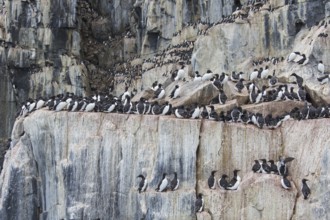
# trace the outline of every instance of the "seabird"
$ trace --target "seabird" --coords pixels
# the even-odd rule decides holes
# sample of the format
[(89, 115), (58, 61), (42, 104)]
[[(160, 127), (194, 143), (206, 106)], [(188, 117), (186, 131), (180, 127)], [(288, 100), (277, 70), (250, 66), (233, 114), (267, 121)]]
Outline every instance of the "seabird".
[(237, 83), (235, 86), (235, 88), (240, 94), (241, 92), (244, 88), (244, 84), (243, 83), (244, 79), (242, 77)]
[(174, 112), (176, 117), (179, 118), (185, 118), (186, 116), (186, 112), (184, 108), (184, 106), (179, 106)]
[(208, 179), (208, 185), (210, 189), (215, 189), (216, 183), (215, 177), (214, 174), (218, 171), (213, 170), (211, 173), (210, 177)]
[(223, 189), (227, 190), (228, 185), (228, 181), (226, 179), (228, 176), (225, 174), (224, 173), (220, 179), (219, 179), (218, 183), (220, 188)]
[(240, 72), (236, 74), (235, 71), (233, 71), (230, 78), (232, 80), (230, 81), (236, 82), (240, 79), (242, 74), (244, 73), (242, 72)]
[[(126, 97), (123, 108), (123, 113), (130, 114), (128, 113), (132, 113), (131, 112), (133, 105), (131, 102), (131, 100), (130, 96), (126, 95)], [(86, 107), (87, 109), (87, 106)]]
[(299, 85), (297, 86), (302, 86), (303, 84), (303, 78), (299, 76), (295, 73), (292, 73), (291, 76), (294, 76), (296, 80), (295, 83)]
[(297, 94), (299, 101), (306, 101), (306, 98), (307, 94), (305, 90), (304, 91), (304, 87), (300, 86), (299, 87)]
[(172, 191), (177, 190), (179, 186), (180, 181), (179, 180), (177, 177), (177, 173), (175, 171), (174, 173), (174, 177), (171, 182), (171, 186), (170, 186)]
[(221, 86), (221, 83), (219, 78), (219, 74), (215, 74), (215, 77), (211, 80), (213, 81), (212, 84), (215, 88), (219, 90)]
[(279, 175), (287, 175), (288, 173), (288, 169), (286, 163), (290, 162), (295, 159), (292, 157), (282, 158), (280, 155), (279, 160), (277, 163), (277, 166)]
[(40, 108), (44, 107), (45, 103), (44, 99), (41, 97), (40, 97), (37, 102), (36, 106), (36, 110), (40, 109)]
[(252, 81), (257, 78), (258, 78), (258, 73), (259, 73), (257, 69), (254, 69), (252, 73), (250, 75), (250, 81)]
[(203, 106), (203, 109), (201, 113), (201, 117), (205, 119), (206, 118), (207, 118), (209, 114), (205, 106)]
[(152, 106), (151, 108), (151, 112), (153, 115), (157, 115), (161, 114), (161, 108), (157, 101), (155, 101)]
[(158, 81), (155, 81), (152, 85), (151, 89), (154, 91), (157, 91), (158, 89)]
[(174, 89), (172, 91), (169, 97), (175, 99), (179, 97), (180, 93), (180, 89), (179, 85), (176, 85)]
[(165, 91), (162, 87), (162, 84), (158, 84), (158, 88), (154, 93), (154, 98), (160, 99), (164, 97), (165, 93)]
[(131, 98), (131, 94), (128, 90), (128, 87), (125, 87), (125, 92), (123, 93), (121, 97), (121, 101), (124, 102), (127, 97), (127, 96)]
[(139, 101), (136, 105), (136, 113), (141, 115), (144, 114), (146, 106), (144, 102), (144, 98), (142, 96)]
[(68, 106), (67, 105), (66, 101), (62, 99), (56, 106), (55, 109), (55, 111), (60, 111), (64, 109), (64, 108)]
[(322, 61), (319, 61), (317, 68), (319, 72), (322, 72), (320, 73), (324, 74), (325, 68), (325, 67)]
[(161, 115), (166, 115), (171, 114), (172, 106), (167, 100), (165, 103), (165, 105), (161, 106), (160, 111), (161, 111)]
[(200, 108), (196, 103), (195, 106), (192, 112), (191, 117), (193, 119), (198, 119), (200, 115)]
[(195, 202), (195, 211), (198, 212), (202, 212), (204, 208), (204, 201), (202, 193), (199, 193)]
[(301, 190), (305, 200), (308, 199), (308, 198), (311, 193), (311, 191), (309, 187), (306, 182), (307, 181), (309, 180), (306, 179), (302, 179), (302, 190)]
[(300, 55), (300, 52), (292, 52), (288, 57), (287, 61), (290, 62), (294, 60), (297, 56), (298, 55)]
[(234, 170), (233, 173), (234, 171), (234, 176), (230, 182), (227, 188), (227, 189), (232, 190), (237, 190), (241, 181), (241, 178), (237, 175), (239, 174), (237, 174), (239, 170)]
[(306, 59), (306, 55), (304, 54), (302, 54), (302, 58), (298, 61), (297, 60), (298, 65), (299, 63), (300, 65), (305, 63)]
[(287, 190), (291, 189), (291, 185), (290, 181), (286, 178), (287, 176), (288, 175), (283, 175), (281, 180), (281, 184), (283, 188)]
[(240, 121), (241, 113), (242, 115), (241, 108), (242, 107), (237, 107), (235, 106), (232, 110), (230, 114), (231, 118), (233, 122), (238, 122)]
[(254, 159), (255, 163), (252, 167), (252, 171), (256, 173), (260, 173), (261, 171), (261, 166), (259, 160), (255, 160)]
[(227, 100), (227, 96), (226, 95), (222, 89), (220, 89), (219, 92), (219, 103), (223, 105), (224, 104), (225, 104)]
[(277, 77), (275, 75), (275, 70), (273, 70), (273, 74), (271, 77), (270, 75), (267, 77), (269, 86), (272, 87), (276, 85), (278, 81)]
[(162, 192), (167, 189), (168, 183), (168, 179), (166, 177), (167, 174), (165, 173), (163, 173), (163, 175), (162, 179), (159, 183), (157, 188), (156, 191)]
[(207, 70), (207, 74), (206, 72), (202, 77), (203, 82), (204, 81), (211, 80), (212, 79), (214, 74), (213, 74), (211, 70)]
[(329, 82), (329, 74), (327, 74), (318, 78), (317, 79), (320, 83), (321, 85), (325, 84)]
[(195, 70), (195, 74), (194, 81), (201, 81), (202, 79), (202, 78), (197, 70), (196, 72)]
[(86, 112), (90, 112), (94, 110), (96, 104), (94, 99), (93, 98), (90, 102), (90, 103), (87, 104), (84, 111)]
[(229, 78), (227, 74), (223, 72), (222, 73), (219, 79), (222, 86), (226, 83), (228, 82), (228, 78)]
[(184, 69), (184, 65), (183, 64), (180, 70), (178, 70), (177, 75), (174, 79), (176, 81), (177, 81), (184, 78), (185, 73)]
[(209, 119), (212, 120), (218, 120), (218, 115), (214, 108), (214, 106), (209, 106), (211, 109), (209, 115)]
[(261, 159), (262, 162), (261, 167), (261, 173), (267, 174), (265, 173), (269, 174), (271, 171), (270, 172), (270, 167), (267, 163), (266, 159)]
[(268, 66), (264, 67), (266, 68), (261, 72), (261, 78), (263, 79), (267, 78), (269, 71)]
[(270, 172), (276, 174), (278, 174), (278, 168), (274, 162), (274, 160), (270, 160), (268, 161), (270, 164)]
[(146, 191), (148, 183), (144, 176), (141, 174), (138, 176), (137, 177), (137, 178), (141, 178), (141, 181), (140, 181), (138, 189), (139, 193), (144, 192)]

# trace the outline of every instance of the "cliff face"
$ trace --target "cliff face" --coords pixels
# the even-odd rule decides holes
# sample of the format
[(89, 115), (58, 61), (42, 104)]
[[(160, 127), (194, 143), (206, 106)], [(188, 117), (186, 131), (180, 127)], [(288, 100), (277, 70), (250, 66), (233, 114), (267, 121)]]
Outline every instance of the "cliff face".
[[(329, 195), (328, 183), (329, 179), (329, 144), (327, 119), (285, 122), (281, 128), (274, 130), (262, 130), (255, 127), (238, 124), (225, 124), (217, 122), (196, 120), (181, 120), (170, 117), (125, 115), (97, 113), (72, 113), (62, 112), (56, 113), (40, 109), (24, 119), (16, 121), (13, 132), (13, 147), (7, 152), (3, 171), (0, 177), (0, 212), (4, 219), (37, 219), (38, 215), (43, 219), (195, 219), (194, 203), (197, 190), (205, 195), (205, 208), (209, 211), (197, 216), (201, 218), (211, 215), (215, 219), (269, 219), (329, 219), (328, 205)], [(280, 186), (280, 177), (275, 175), (255, 174), (250, 171), (254, 158), (277, 159), (279, 155), (291, 156), (296, 158), (291, 164), (289, 170), (293, 186), (293, 190), (287, 191)], [(206, 182), (211, 170), (217, 170), (217, 180), (222, 172), (231, 175), (234, 168), (240, 169), (242, 183), (238, 191), (209, 190)], [(178, 191), (159, 193), (155, 190), (163, 172), (168, 172), (170, 178), (175, 170), (181, 183)], [(310, 200), (303, 200), (300, 191), (302, 177), (308, 179), (312, 194)], [(148, 190), (140, 195), (137, 191), (138, 174), (145, 174), (149, 182)]]

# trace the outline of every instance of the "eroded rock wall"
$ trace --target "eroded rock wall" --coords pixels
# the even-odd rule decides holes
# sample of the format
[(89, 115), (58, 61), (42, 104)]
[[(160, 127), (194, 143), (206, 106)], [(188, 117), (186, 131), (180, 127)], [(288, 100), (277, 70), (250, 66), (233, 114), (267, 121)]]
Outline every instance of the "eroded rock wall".
[[(329, 215), (327, 205), (329, 190), (327, 186), (329, 173), (327, 168), (329, 164), (327, 147), (329, 144), (327, 119), (285, 122), (280, 129), (272, 130), (259, 129), (253, 126), (237, 124), (230, 124), (201, 120), (181, 120), (166, 116), (143, 116), (97, 113), (82, 113), (52, 112), (45, 110), (39, 110), (27, 117), (16, 122), (12, 135), (14, 145), (7, 153), (3, 171), (0, 177), (0, 214), (8, 219), (34, 219), (38, 214), (41, 219), (142, 219), (195, 219), (194, 204), (196, 193), (201, 192), (205, 195), (206, 211), (203, 215), (210, 215), (215, 219), (229, 219), (233, 216), (246, 219), (327, 219)], [(249, 171), (255, 158), (277, 159), (279, 155), (296, 157), (291, 163), (289, 172), (294, 188), (288, 192), (280, 186), (280, 177), (275, 175), (255, 174)], [(211, 170), (217, 170), (217, 180), (222, 173), (231, 175), (234, 168), (240, 169), (242, 183), (238, 191), (209, 190), (206, 182)], [(178, 191), (159, 193), (155, 190), (163, 172), (168, 173), (171, 179), (175, 170), (178, 174), (181, 183)], [(309, 200), (303, 200), (300, 192), (301, 178), (307, 178), (313, 194)], [(137, 191), (138, 174), (145, 174), (149, 182), (148, 190), (140, 195)], [(309, 135), (313, 132), (314, 139)]]

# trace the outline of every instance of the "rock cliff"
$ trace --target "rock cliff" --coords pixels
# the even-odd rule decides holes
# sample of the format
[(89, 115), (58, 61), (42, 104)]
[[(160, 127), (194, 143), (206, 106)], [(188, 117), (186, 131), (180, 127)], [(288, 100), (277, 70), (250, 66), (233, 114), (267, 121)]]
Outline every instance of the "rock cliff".
[[(304, 79), (304, 86), (309, 94), (308, 101), (316, 105), (328, 105), (330, 101), (329, 84), (321, 85), (316, 78), (321, 75), (315, 67), (320, 59), (325, 63), (325, 72), (329, 73), (329, 41), (330, 15), (330, 0), (268, 0), (261, 8), (250, 10), (247, 6), (252, 1), (244, 0), (114, 0), (48, 1), (0, 0), (0, 121), (0, 166), (3, 159), (7, 138), (11, 136), (13, 140), (11, 149), (6, 154), (4, 168), (0, 177), (0, 217), (7, 219), (196, 219), (193, 208), (196, 192), (204, 192), (207, 211), (196, 217), (202, 219), (263, 219), (328, 219), (329, 195), (328, 188), (328, 154), (327, 119), (285, 122), (280, 129), (260, 131), (257, 127), (197, 120), (179, 120), (171, 117), (78, 113), (38, 111), (23, 119), (14, 120), (21, 103), (28, 98), (47, 97), (65, 92), (73, 92), (77, 95), (86, 96), (99, 92), (116, 95), (121, 94), (127, 84), (136, 93), (135, 100), (144, 95), (150, 95), (148, 89), (156, 79), (166, 86), (166, 95), (176, 86), (170, 79), (183, 62), (186, 73), (185, 82), (179, 82), (184, 91), (179, 99), (169, 101), (175, 106), (197, 102), (206, 104), (219, 93), (209, 82), (198, 84), (191, 82), (196, 70), (202, 74), (209, 68), (215, 73), (241, 71), (245, 80), (254, 68), (265, 67), (265, 63), (258, 65), (252, 64), (265, 58), (278, 59), (278, 64), (268, 60), (270, 72), (275, 72), (281, 83), (293, 82), (291, 73), (295, 72)], [(297, 158), (291, 163), (290, 172), (294, 186), (288, 193), (280, 187), (278, 176), (251, 174), (250, 169), (254, 158), (277, 159), (280, 154)], [(231, 175), (234, 167), (240, 169), (243, 180), (241, 187), (237, 192), (211, 191), (206, 189), (206, 181), (212, 168)], [(154, 191), (162, 172), (178, 172), (183, 185), (176, 192), (158, 193)], [(284, 112), (289, 105), (301, 107), (303, 103), (282, 102), (277, 105), (244, 105), (244, 109), (255, 112)], [(215, 108), (221, 110), (237, 105), (247, 104), (247, 92), (240, 96), (232, 91), (233, 83), (224, 89), (231, 92), (229, 104)], [(309, 178), (313, 196), (307, 201), (302, 199), (299, 191), (302, 177)], [(305, 65), (286, 62), (286, 58), (293, 50), (306, 54), (308, 61)], [(148, 176), (149, 186), (147, 193), (137, 194), (137, 175), (141, 173)], [(242, 18), (227, 19), (238, 7), (250, 12)], [(270, 197), (278, 202), (272, 204)]]
[[(39, 219), (74, 219), (196, 219), (194, 204), (196, 192), (202, 192), (205, 196), (205, 212), (197, 215), (198, 220), (210, 216), (215, 219), (328, 219), (329, 181), (329, 156), (328, 119), (321, 119), (305, 121), (288, 121), (276, 130), (259, 129), (254, 126), (238, 124), (227, 124), (205, 120), (181, 120), (166, 116), (143, 116), (97, 113), (83, 113), (51, 112), (47, 110), (38, 110), (26, 118), (17, 120), (12, 133), (13, 145), (6, 155), (3, 172), (0, 177), (0, 213), (3, 219)], [(276, 159), (281, 155), (296, 157), (289, 168), (293, 189), (287, 191), (280, 186), (280, 176), (272, 174), (256, 174), (250, 171), (254, 158)], [(231, 175), (234, 168), (241, 169), (242, 184), (237, 191), (209, 190), (206, 182), (211, 170), (218, 170), (217, 180), (222, 172)], [(179, 190), (160, 193), (155, 190), (163, 172), (168, 173), (170, 178), (175, 170), (181, 182)], [(302, 178), (307, 178), (312, 191), (310, 199), (306, 200), (302, 198), (300, 190)], [(149, 185), (146, 192), (139, 194), (137, 189), (139, 173), (146, 175)]]

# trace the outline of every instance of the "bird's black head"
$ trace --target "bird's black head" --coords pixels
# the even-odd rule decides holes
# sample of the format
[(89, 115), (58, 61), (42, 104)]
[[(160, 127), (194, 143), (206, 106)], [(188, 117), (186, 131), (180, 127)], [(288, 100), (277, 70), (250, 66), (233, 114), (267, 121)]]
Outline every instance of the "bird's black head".
[(207, 70), (207, 73), (212, 73), (212, 71), (211, 70)]
[(227, 178), (229, 176), (225, 174), (224, 175), (223, 173), (222, 178)]
[(256, 161), (254, 162), (258, 164), (260, 162), (257, 160), (253, 160)]
[(308, 182), (308, 179), (303, 178), (302, 181), (302, 183), (306, 183), (307, 180)]
[(323, 64), (322, 60), (321, 62), (320, 60), (319, 63)]
[(143, 179), (146, 178), (141, 174), (136, 177), (139, 178), (139, 177)]
[(179, 88), (179, 85), (176, 85), (175, 88)]
[(218, 171), (214, 170), (211, 172), (212, 177), (213, 175), (214, 177), (214, 174)]
[(267, 162), (271, 162), (269, 163), (274, 164), (274, 160), (270, 160)]
[(235, 176), (236, 174), (237, 176), (237, 173), (241, 170), (236, 169), (233, 171)]
[(167, 174), (168, 173), (163, 173), (163, 178), (165, 178)]
[(264, 163), (267, 163), (266, 159), (262, 159), (260, 160)]
[(200, 192), (198, 195), (198, 199), (199, 197), (201, 199), (203, 196), (202, 192), (201, 194)]

